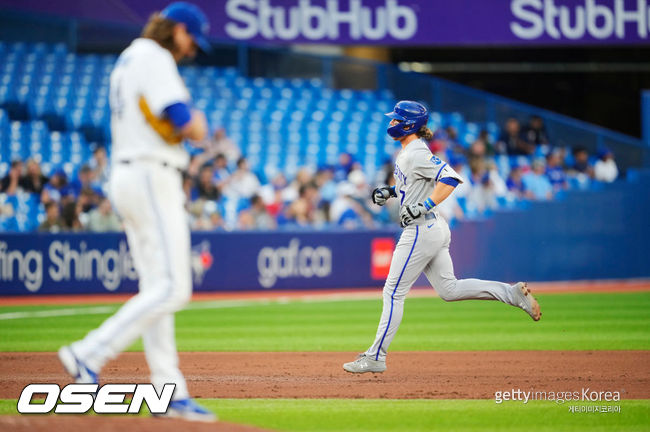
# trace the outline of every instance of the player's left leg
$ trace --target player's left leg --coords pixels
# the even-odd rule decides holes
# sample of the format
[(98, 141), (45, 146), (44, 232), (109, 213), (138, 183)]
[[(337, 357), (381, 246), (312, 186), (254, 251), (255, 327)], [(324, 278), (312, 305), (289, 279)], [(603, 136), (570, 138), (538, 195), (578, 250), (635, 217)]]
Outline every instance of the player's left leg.
[(184, 399), (189, 397), (187, 386), (185, 379), (179, 368), (179, 363), (174, 334), (174, 315), (170, 313), (159, 319), (156, 324), (149, 327), (143, 334), (143, 342), (145, 355), (151, 374), (151, 382), (156, 388), (160, 392), (166, 383), (173, 383), (177, 385), (174, 393), (173, 399)]
[[(162, 317), (183, 307), (190, 300), (192, 287), (189, 272), (190, 253), (189, 230), (183, 206), (184, 195), (177, 175), (157, 175), (155, 184), (151, 179), (152, 170), (170, 170), (165, 167), (152, 166), (128, 167), (134, 174), (115, 183), (121, 192), (116, 200), (117, 208), (123, 216), (129, 246), (133, 249), (134, 264), (140, 276), (139, 293), (128, 301), (112, 316), (81, 340), (72, 344), (71, 349), (75, 356), (92, 370), (98, 372), (108, 360), (116, 356)], [(146, 188), (135, 188), (132, 184), (145, 184)]]
[(397, 332), (402, 320), (404, 308), (404, 301), (406, 296), (437, 248), (436, 239), (432, 238), (427, 228), (423, 226), (410, 226), (404, 230), (393, 254), (389, 274), (384, 286), (383, 295), (383, 309), (374, 342), (366, 352), (361, 354), (358, 359), (343, 366), (346, 371), (355, 373), (374, 372), (382, 372), (386, 369), (385, 362), (388, 348)]
[[(441, 298), (446, 301), (454, 301), (475, 299), (480, 300), (496, 300), (520, 308), (529, 314), (535, 321), (539, 320), (541, 313), (537, 302), (527, 288), (525, 283), (521, 282), (514, 285), (501, 282), (476, 279), (467, 279), (457, 280), (454, 274), (453, 264), (449, 251), (449, 239), (435, 257), (426, 265), (424, 272), (429, 281)], [(446, 238), (451, 239), (447, 228)], [(446, 228), (441, 225), (441, 229)]]

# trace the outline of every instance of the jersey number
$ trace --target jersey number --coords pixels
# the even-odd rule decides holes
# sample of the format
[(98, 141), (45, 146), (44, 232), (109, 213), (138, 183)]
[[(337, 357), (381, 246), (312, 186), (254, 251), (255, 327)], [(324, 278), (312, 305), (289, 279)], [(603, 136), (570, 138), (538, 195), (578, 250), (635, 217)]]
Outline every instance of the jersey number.
[(124, 109), (124, 99), (123, 95), (121, 82), (121, 78), (117, 78), (111, 87), (110, 98), (109, 96), (111, 110), (117, 117), (121, 117), (122, 113)]
[(401, 189), (399, 191), (401, 195), (400, 204), (400, 206), (404, 204), (403, 203), (405, 198), (405, 191)]

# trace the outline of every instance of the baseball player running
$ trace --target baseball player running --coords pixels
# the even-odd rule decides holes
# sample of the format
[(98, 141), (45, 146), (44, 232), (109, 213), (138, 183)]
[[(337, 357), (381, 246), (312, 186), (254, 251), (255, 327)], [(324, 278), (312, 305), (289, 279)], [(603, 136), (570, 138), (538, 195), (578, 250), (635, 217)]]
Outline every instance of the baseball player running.
[(431, 138), (432, 133), (427, 127), (428, 113), (424, 105), (411, 101), (400, 101), (387, 116), (392, 119), (386, 133), (401, 143), (402, 149), (397, 157), (394, 172), (396, 183), (395, 187), (379, 187), (372, 192), (372, 199), (375, 204), (383, 206), (389, 198), (399, 198), (401, 224), (404, 229), (394, 252), (383, 293), (383, 310), (375, 339), (372, 345), (354, 361), (343, 365), (344, 370), (352, 373), (385, 372), (387, 350), (395, 335), (402, 320), (405, 297), (422, 271), (442, 299), (448, 301), (476, 299), (485, 300), (497, 300), (521, 308), (536, 321), (541, 317), (540, 306), (523, 281), (512, 285), (505, 283), (472, 279), (457, 280), (454, 275), (452, 261), (449, 253), (450, 231), (446, 222), (438, 213), (435, 207), (447, 198), (463, 180), (450, 166), (431, 153), (425, 141)]
[(109, 183), (111, 201), (122, 218), (129, 245), (139, 277), (139, 292), (98, 328), (88, 333), (85, 338), (59, 350), (59, 358), (68, 373), (81, 383), (97, 383), (99, 370), (142, 335), (145, 354), (151, 373), (151, 381), (160, 393), (165, 382), (177, 384), (166, 416), (211, 422), (217, 418), (190, 398), (185, 380), (179, 369), (174, 330), (174, 313), (184, 307), (191, 297), (190, 242), (189, 225), (184, 208), (185, 196), (182, 189), (182, 171), (188, 166), (189, 158), (181, 143), (185, 139), (197, 141), (204, 139), (207, 128), (205, 114), (190, 108), (191, 98), (176, 66), (182, 59), (194, 57), (198, 47), (207, 51), (208, 22), (202, 11), (192, 4), (177, 1), (151, 17), (140, 38), (135, 39), (119, 57), (110, 78), (110, 95), (112, 138), (112, 170)]

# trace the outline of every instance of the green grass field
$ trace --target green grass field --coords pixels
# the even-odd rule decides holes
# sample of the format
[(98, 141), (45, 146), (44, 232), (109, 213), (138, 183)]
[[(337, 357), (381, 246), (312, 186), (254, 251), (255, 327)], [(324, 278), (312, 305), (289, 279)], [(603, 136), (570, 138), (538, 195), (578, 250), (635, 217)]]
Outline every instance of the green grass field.
[[(446, 303), (436, 298), (413, 298), (407, 300), (405, 318), (391, 350), (595, 350), (650, 349), (650, 293), (622, 293), (618, 294), (596, 294), (546, 295), (538, 296), (544, 313), (541, 323), (534, 323), (523, 312), (496, 302), (468, 302)], [(554, 431), (603, 430), (650, 430), (650, 400), (625, 400), (614, 403), (622, 408), (620, 413), (570, 413), (568, 404), (537, 401), (527, 403), (511, 402), (498, 405), (492, 400), (375, 400), (226, 399), (222, 400), (204, 400), (204, 404), (217, 412), (222, 420), (247, 424), (283, 431), (487, 431), (542, 430)], [(306, 302), (296, 301), (263, 303), (257, 302), (193, 303), (189, 309), (177, 314), (177, 337), (179, 350), (188, 351), (358, 351), (364, 349), (373, 339), (381, 308), (380, 298), (373, 300)], [(110, 315), (119, 306), (109, 305), (99, 309), (95, 306), (54, 306), (0, 307), (0, 351), (54, 351), (62, 345), (80, 338)], [(2, 400), (0, 404), (0, 414), (15, 413), (15, 400)], [(138, 342), (131, 350), (142, 349)]]
[[(650, 424), (650, 401), (645, 400), (621, 401), (615, 404), (621, 408), (619, 413), (573, 413), (568, 410), (571, 405), (537, 401), (526, 404), (519, 402), (505, 402), (499, 405), (490, 400), (361, 400), (327, 399), (304, 400), (296, 399), (203, 399), (200, 403), (218, 413), (221, 420), (236, 423), (247, 424), (280, 431), (303, 432), (360, 432), (375, 431), (380, 432), (401, 431), (416, 432), (441, 431), (600, 431), (647, 431)], [(16, 414), (16, 400), (1, 400), (0, 405), (0, 414)], [(576, 406), (597, 406), (592, 403), (580, 403)]]
[[(497, 302), (474, 301), (447, 303), (437, 298), (407, 298), (404, 320), (391, 350), (591, 350), (650, 349), (650, 293), (608, 294), (539, 295), (544, 315), (542, 321), (535, 323), (521, 311)], [(381, 311), (381, 299), (373, 300), (274, 303), (245, 302), (221, 303), (193, 303), (190, 309), (178, 313), (176, 321), (178, 348), (182, 351), (355, 351), (366, 348), (374, 336)], [(102, 313), (84, 314), (84, 311), (95, 311), (98, 306), (56, 306), (0, 307), (0, 351), (55, 351), (62, 345), (83, 337), (89, 330), (97, 326), (119, 306), (111, 305)], [(47, 312), (54, 314), (62, 311), (76, 315), (2, 319), (4, 314), (22, 312), (30, 314)], [(140, 350), (141, 346), (137, 344), (131, 349)]]

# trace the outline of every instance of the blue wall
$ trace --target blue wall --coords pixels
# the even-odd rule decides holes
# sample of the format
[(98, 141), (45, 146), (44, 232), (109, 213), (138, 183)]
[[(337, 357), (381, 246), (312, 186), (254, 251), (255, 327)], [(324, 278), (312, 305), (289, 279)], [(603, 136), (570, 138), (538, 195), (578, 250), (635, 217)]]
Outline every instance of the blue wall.
[(452, 234), (452, 252), (457, 278), (472, 277), (510, 281), (523, 280), (538, 281), (650, 277), (650, 172), (631, 172), (628, 181), (604, 186), (601, 191), (569, 192), (563, 200), (532, 204), (530, 210), (497, 213), (490, 220), (462, 223)]
[[(227, 291), (239, 290), (344, 288), (382, 286), (384, 275), (374, 277), (371, 261), (374, 251), (382, 262), (389, 264), (396, 231), (376, 231), (353, 232), (338, 232), (208, 233), (193, 233), (192, 238), (192, 274), (196, 291)], [(123, 234), (17, 234), (0, 234), (0, 295), (127, 292), (137, 291), (137, 275)], [(377, 239), (383, 240), (384, 251), (377, 248)]]
[[(570, 192), (563, 200), (532, 204), (528, 210), (497, 213), (487, 220), (461, 223), (452, 233), (452, 252), (457, 278), (474, 277), (507, 281), (539, 281), (650, 277), (650, 172), (635, 172), (628, 174), (629, 181), (604, 186), (598, 191)], [(309, 289), (382, 286), (397, 231), (365, 231), (241, 233), (194, 233), (192, 255), (193, 277), (196, 291), (225, 290)], [(0, 295), (71, 293), (133, 292), (137, 289), (137, 279), (123, 234), (1, 234), (0, 239)]]

